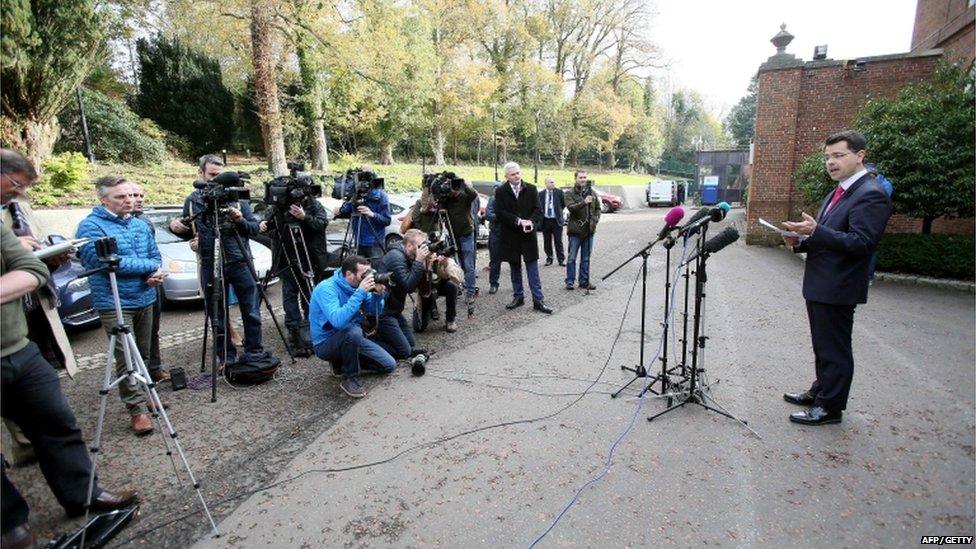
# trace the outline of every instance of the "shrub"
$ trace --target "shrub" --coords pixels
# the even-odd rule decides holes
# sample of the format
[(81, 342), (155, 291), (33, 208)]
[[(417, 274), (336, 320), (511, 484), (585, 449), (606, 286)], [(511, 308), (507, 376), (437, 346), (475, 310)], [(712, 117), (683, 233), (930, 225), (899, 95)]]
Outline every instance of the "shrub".
[(807, 209), (817, 210), (824, 197), (836, 188), (837, 183), (829, 177), (823, 157), (823, 151), (818, 151), (803, 158), (798, 166), (795, 176), (795, 185), (800, 192), (803, 202)]
[(974, 250), (974, 236), (964, 235), (915, 234), (885, 234), (879, 245), (877, 270), (880, 271), (946, 278), (973, 280), (976, 257)]
[(80, 153), (74, 152), (49, 156), (43, 160), (42, 166), (43, 176), (42, 180), (31, 189), (31, 199), (33, 203), (45, 206), (51, 206), (57, 203), (59, 197), (65, 196), (79, 189), (90, 181), (91, 166), (86, 158)]
[[(162, 130), (149, 120), (141, 119), (122, 102), (111, 98), (99, 92), (85, 89), (82, 94), (89, 131), (96, 160), (103, 161), (142, 164), (156, 164), (166, 159), (167, 153)], [(79, 112), (76, 103), (72, 102), (59, 116), (63, 126), (62, 136), (56, 146), (56, 152), (83, 151), (84, 145)]]

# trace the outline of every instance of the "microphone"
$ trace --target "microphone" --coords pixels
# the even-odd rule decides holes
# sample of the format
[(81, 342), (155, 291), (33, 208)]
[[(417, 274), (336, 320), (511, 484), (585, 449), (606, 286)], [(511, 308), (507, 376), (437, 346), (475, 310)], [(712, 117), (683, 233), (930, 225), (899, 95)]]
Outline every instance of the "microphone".
[(665, 225), (658, 234), (657, 239), (659, 241), (664, 239), (670, 232), (676, 228), (679, 221), (684, 217), (685, 213), (684, 209), (679, 206), (675, 206), (668, 211), (664, 218)]
[(695, 260), (700, 256), (706, 257), (721, 250), (739, 239), (740, 235), (738, 231), (733, 227), (726, 227), (724, 230), (705, 242), (700, 250), (696, 251), (679, 266), (684, 266)]
[(695, 234), (703, 226), (713, 221), (717, 222), (723, 220), (731, 208), (727, 202), (722, 202), (711, 208), (705, 207), (701, 209), (693, 216), (691, 220), (679, 229), (679, 236), (689, 236)]

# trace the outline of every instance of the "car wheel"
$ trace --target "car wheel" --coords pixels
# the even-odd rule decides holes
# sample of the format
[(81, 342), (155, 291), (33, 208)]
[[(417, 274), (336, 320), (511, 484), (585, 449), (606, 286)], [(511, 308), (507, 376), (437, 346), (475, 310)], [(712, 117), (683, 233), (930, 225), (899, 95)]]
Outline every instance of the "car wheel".
[(601, 212), (604, 213), (610, 213), (611, 209), (610, 205), (606, 202), (601, 202)]
[(391, 234), (387, 236), (385, 242), (387, 250), (393, 246), (402, 242), (404, 238), (398, 234)]

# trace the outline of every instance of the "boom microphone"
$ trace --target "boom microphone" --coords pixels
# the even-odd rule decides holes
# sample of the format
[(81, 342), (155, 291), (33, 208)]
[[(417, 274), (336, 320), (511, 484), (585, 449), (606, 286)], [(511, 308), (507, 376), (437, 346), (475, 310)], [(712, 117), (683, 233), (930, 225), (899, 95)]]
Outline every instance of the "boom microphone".
[(722, 202), (711, 208), (702, 208), (694, 215), (690, 221), (679, 229), (679, 236), (689, 236), (695, 234), (703, 226), (713, 221), (717, 222), (723, 220), (731, 208), (727, 202)]
[(670, 232), (676, 228), (678, 223), (685, 215), (684, 209), (679, 206), (675, 206), (668, 211), (664, 218), (665, 225), (658, 234), (657, 239), (659, 241), (664, 239)]
[(700, 256), (708, 256), (721, 250), (739, 239), (740, 235), (738, 231), (733, 227), (726, 227), (724, 230), (705, 242), (700, 250), (696, 251), (680, 265), (684, 266), (695, 260)]

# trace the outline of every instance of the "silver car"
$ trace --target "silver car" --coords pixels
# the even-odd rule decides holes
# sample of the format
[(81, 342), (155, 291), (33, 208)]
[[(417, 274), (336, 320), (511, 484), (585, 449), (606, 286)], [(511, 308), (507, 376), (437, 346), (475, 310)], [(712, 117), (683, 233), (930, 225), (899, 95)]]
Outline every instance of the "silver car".
[[(151, 221), (156, 229), (156, 241), (162, 257), (162, 268), (167, 275), (160, 290), (161, 303), (164, 307), (170, 302), (196, 300), (203, 300), (203, 293), (199, 282), (197, 254), (190, 247), (189, 243), (172, 234), (168, 228), (170, 220), (181, 217), (182, 208), (158, 208), (145, 211), (144, 216)], [(262, 280), (272, 265), (272, 251), (260, 243), (251, 240), (249, 244), (258, 276)]]

